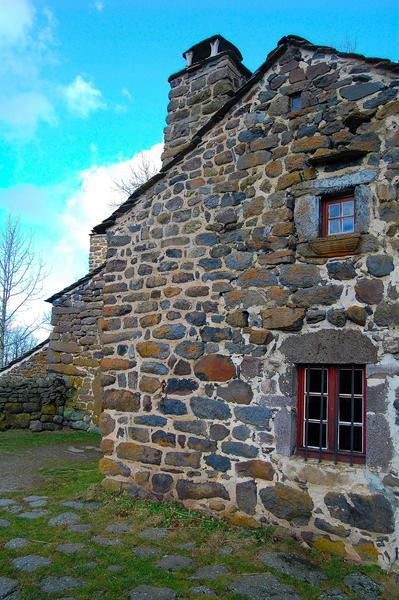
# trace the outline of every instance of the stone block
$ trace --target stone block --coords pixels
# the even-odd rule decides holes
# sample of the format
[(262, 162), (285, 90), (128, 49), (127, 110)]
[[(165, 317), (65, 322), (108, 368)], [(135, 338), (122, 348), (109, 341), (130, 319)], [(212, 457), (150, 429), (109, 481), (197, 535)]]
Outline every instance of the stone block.
[(265, 429), (269, 429), (269, 421), (272, 415), (272, 411), (262, 406), (253, 405), (249, 406), (235, 407), (234, 412), (236, 418), (244, 423), (255, 426), (256, 428)]
[(217, 391), (219, 396), (224, 400), (230, 402), (238, 404), (243, 404), (248, 405), (252, 400), (253, 396), (253, 392), (251, 386), (247, 383), (246, 383), (241, 380), (237, 379), (232, 381), (225, 387), (219, 386)]
[(228, 381), (234, 378), (236, 374), (236, 369), (230, 357), (219, 354), (210, 354), (199, 359), (195, 365), (194, 370), (195, 373), (198, 378), (203, 381)]
[(229, 494), (225, 487), (221, 483), (211, 482), (198, 482), (198, 483), (182, 479), (177, 482), (176, 487), (179, 499), (192, 499), (197, 500), (207, 498), (221, 498), (226, 500), (230, 500)]
[(255, 458), (258, 454), (258, 448), (242, 442), (234, 441), (227, 441), (222, 443), (222, 451), (227, 454), (229, 454), (240, 457), (249, 458)]
[(273, 465), (269, 462), (258, 459), (243, 462), (235, 463), (235, 467), (236, 471), (238, 477), (251, 477), (255, 479), (260, 479), (268, 481), (272, 481), (274, 477), (275, 471)]
[(308, 493), (281, 483), (278, 483), (274, 486), (267, 487), (260, 491), (260, 497), (265, 509), (277, 517), (288, 521), (298, 525), (306, 525), (310, 518), (314, 507), (313, 502)]
[(244, 512), (251, 515), (255, 514), (255, 512), (257, 501), (257, 489), (256, 482), (252, 480), (247, 481), (236, 484), (236, 502), (239, 509)]
[(207, 456), (206, 455), (205, 460), (206, 464), (211, 467), (216, 471), (225, 472), (231, 470), (231, 462), (229, 458), (216, 454), (211, 454)]
[(152, 478), (152, 488), (154, 493), (159, 494), (164, 494), (168, 492), (171, 488), (173, 482), (173, 478), (171, 475), (163, 473), (155, 473)]
[(393, 533), (395, 524), (393, 508), (390, 502), (384, 495), (379, 493), (372, 495), (364, 495), (353, 493), (348, 494), (349, 502), (344, 494), (337, 492), (328, 492), (325, 497), (324, 501), (332, 517), (342, 522), (361, 529), (378, 533), (388, 534)]
[(280, 274), (279, 278), (280, 284), (288, 287), (301, 288), (307, 288), (319, 284), (320, 280), (320, 275), (319, 268), (314, 265), (305, 265), (297, 264), (295, 265), (285, 265), (280, 267)]
[(284, 456), (290, 456), (294, 453), (296, 444), (296, 414), (293, 410), (289, 410), (285, 407), (282, 407), (277, 413), (274, 419), (274, 430), (275, 436), (276, 452)]
[(197, 452), (168, 452), (165, 457), (165, 464), (173, 466), (182, 467), (199, 468), (200, 464), (200, 460), (201, 454)]
[(162, 453), (160, 450), (140, 444), (136, 444), (132, 442), (122, 442), (117, 447), (117, 454), (118, 458), (136, 462), (140, 462), (146, 464), (153, 464), (158, 465), (161, 463)]
[[(388, 470), (393, 457), (393, 443), (391, 438), (389, 425), (384, 415), (380, 414), (370, 414), (368, 413), (366, 417), (366, 462), (367, 466), (382, 469), (384, 473)], [(369, 410), (368, 402), (367, 409)]]
[(302, 308), (293, 308), (284, 306), (271, 308), (261, 312), (263, 325), (266, 329), (288, 331), (299, 331), (302, 326), (305, 314), (305, 310)]

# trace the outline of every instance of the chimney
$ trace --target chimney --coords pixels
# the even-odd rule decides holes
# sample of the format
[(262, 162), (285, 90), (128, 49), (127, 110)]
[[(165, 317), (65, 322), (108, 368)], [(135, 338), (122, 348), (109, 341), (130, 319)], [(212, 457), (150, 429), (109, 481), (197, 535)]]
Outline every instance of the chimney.
[(89, 263), (89, 272), (92, 272), (99, 267), (105, 263), (107, 252), (107, 234), (99, 234), (91, 233), (90, 236)]
[(166, 118), (167, 126), (164, 131), (164, 151), (162, 157), (164, 167), (172, 158), (186, 147), (193, 136), (212, 116), (245, 82), (252, 74), (242, 63), (242, 56), (240, 50), (220, 35), (214, 35), (188, 49), (183, 55), (186, 61), (186, 68), (168, 77), (171, 87), (169, 95), (168, 113)]

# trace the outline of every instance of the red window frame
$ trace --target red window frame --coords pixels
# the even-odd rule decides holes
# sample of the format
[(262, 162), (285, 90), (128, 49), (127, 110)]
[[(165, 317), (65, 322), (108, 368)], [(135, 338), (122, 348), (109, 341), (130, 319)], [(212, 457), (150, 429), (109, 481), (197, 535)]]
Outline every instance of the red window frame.
[[(321, 232), (323, 237), (338, 235), (341, 235), (347, 233), (354, 233), (355, 229), (355, 199), (353, 194), (349, 195), (340, 197), (335, 197), (322, 200), (322, 223)], [(349, 232), (343, 232), (343, 212), (342, 207), (344, 203), (352, 200), (353, 204), (353, 231)], [(333, 204), (340, 204), (340, 217), (336, 218), (329, 218), (329, 206)], [(340, 231), (336, 233), (328, 233), (329, 226), (329, 222), (333, 220), (340, 220)]]
[[(337, 462), (346, 462), (352, 464), (365, 464), (366, 442), (366, 380), (365, 367), (362, 365), (313, 365), (302, 365), (298, 366), (298, 408), (297, 431), (297, 454), (305, 458), (316, 458), (320, 460), (325, 460)], [(357, 370), (362, 370), (362, 400), (363, 404), (362, 417), (362, 452), (354, 451), (353, 452), (340, 450), (337, 447), (338, 443), (337, 436), (338, 427), (337, 424), (337, 413), (339, 410), (339, 375), (340, 369), (347, 369), (352, 367)], [(310, 447), (306, 448), (304, 444), (305, 416), (305, 373), (308, 368), (318, 369), (325, 368), (327, 372), (327, 391), (326, 396), (327, 400), (326, 447), (322, 449)]]

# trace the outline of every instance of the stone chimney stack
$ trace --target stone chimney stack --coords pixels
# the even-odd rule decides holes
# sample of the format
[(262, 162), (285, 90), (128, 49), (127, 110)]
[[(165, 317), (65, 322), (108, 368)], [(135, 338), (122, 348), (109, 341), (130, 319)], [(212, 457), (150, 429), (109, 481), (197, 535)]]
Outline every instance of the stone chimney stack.
[(91, 233), (90, 236), (89, 264), (89, 272), (93, 271), (102, 265), (103, 265), (106, 259), (107, 251), (107, 234), (99, 234)]
[(193, 46), (183, 53), (186, 63), (186, 68), (168, 77), (171, 87), (169, 95), (168, 113), (166, 118), (167, 126), (164, 131), (164, 151), (162, 156), (163, 166), (186, 147), (191, 138), (244, 83), (251, 76), (251, 72), (242, 64), (242, 55), (236, 47), (220, 35), (215, 35)]

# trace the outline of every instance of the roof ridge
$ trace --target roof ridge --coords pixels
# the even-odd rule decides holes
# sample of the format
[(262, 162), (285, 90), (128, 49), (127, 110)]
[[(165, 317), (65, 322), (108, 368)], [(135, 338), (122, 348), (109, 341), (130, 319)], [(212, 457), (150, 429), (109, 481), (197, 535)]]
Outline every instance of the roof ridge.
[(58, 292), (54, 294), (45, 300), (47, 302), (52, 303), (59, 298), (70, 291), (71, 291), (80, 285), (88, 281), (94, 276), (102, 271), (105, 267), (106, 263), (104, 262), (98, 267), (85, 275), (68, 286), (64, 288)]

